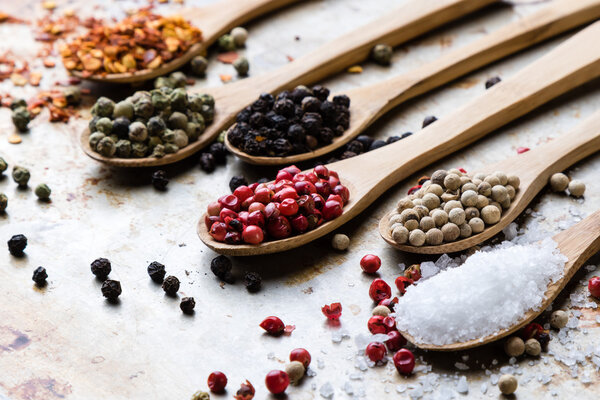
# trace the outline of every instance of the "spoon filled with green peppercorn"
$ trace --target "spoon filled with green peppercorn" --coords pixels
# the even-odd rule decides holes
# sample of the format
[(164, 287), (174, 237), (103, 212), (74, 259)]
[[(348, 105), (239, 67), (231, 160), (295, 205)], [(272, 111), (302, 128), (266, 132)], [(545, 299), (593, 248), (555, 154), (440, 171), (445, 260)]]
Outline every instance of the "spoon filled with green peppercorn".
[[(97, 132), (96, 123), (81, 134), (81, 144), (87, 155), (105, 164), (122, 167), (143, 167), (164, 165), (176, 162), (192, 155), (215, 140), (220, 133), (234, 122), (238, 113), (249, 105), (256, 103), (256, 96), (260, 93), (275, 93), (295, 87), (300, 81), (307, 84), (315, 82), (367, 58), (376, 44), (383, 42), (391, 46), (395, 46), (492, 3), (498, 0), (413, 0), (398, 9), (326, 44), (315, 51), (292, 62), (272, 72), (242, 80), (216, 88), (202, 89), (209, 96), (211, 105), (197, 100), (195, 105), (213, 107), (210, 117), (212, 121), (209, 127), (206, 115), (203, 116), (206, 127), (198, 137), (194, 137), (196, 131), (189, 137), (188, 144), (182, 148), (171, 146), (167, 149), (163, 139), (160, 143), (155, 138), (151, 144), (149, 137), (157, 137), (149, 132), (142, 146), (136, 140), (144, 137), (143, 129), (137, 123), (134, 127), (135, 133), (132, 137), (110, 137), (114, 132), (100, 132), (110, 138), (90, 137)], [(185, 114), (189, 121), (201, 125), (199, 117), (189, 115), (188, 111), (199, 113), (195, 110), (179, 109), (170, 106), (171, 96), (183, 97), (179, 94), (163, 93), (167, 98), (167, 104), (159, 104), (156, 111), (147, 106), (148, 98), (152, 104), (153, 91), (130, 100), (141, 100), (144, 106), (135, 104), (143, 115), (138, 116), (134, 108), (133, 116), (138, 120), (150, 122), (146, 115), (161, 116), (168, 130), (182, 129), (171, 127), (168, 119), (172, 110)], [(130, 151), (130, 157), (121, 156), (111, 147), (115, 139), (129, 140), (131, 147), (136, 143), (136, 151)], [(162, 144), (168, 151), (155, 153), (148, 148), (156, 144)], [(108, 99), (102, 99), (107, 108), (101, 117), (115, 119), (109, 113)], [(111, 126), (104, 120), (100, 125), (108, 131)], [(127, 154), (127, 142), (121, 145)], [(173, 138), (169, 135), (167, 143), (173, 143)], [(249, 3), (263, 2), (267, 0), (253, 0)], [(181, 144), (186, 140), (179, 133)]]
[(521, 116), (561, 94), (582, 84), (600, 76), (600, 49), (593, 40), (600, 35), (600, 21), (570, 38), (542, 57), (453, 113), (429, 125), (417, 134), (369, 153), (326, 165), (330, 170), (337, 171), (340, 183), (350, 189), (342, 214), (306, 233), (283, 239), (265, 242), (255, 245), (222, 243), (213, 239), (206, 229), (204, 215), (198, 225), (198, 233), (202, 241), (209, 247), (219, 253), (234, 255), (257, 255), (283, 251), (298, 247), (325, 235), (356, 216), (392, 186), (430, 164), (490, 133), (495, 129)]
[[(459, 176), (460, 171), (437, 171), (417, 192), (399, 201), (397, 210), (388, 213), (380, 220), (379, 229), (382, 238), (391, 245), (405, 252), (428, 254), (442, 254), (465, 250), (481, 243), (499, 233), (519, 216), (534, 198), (547, 184), (554, 173), (561, 171), (588, 156), (600, 150), (600, 110), (567, 133), (537, 148), (482, 169), (485, 173), (475, 174), (473, 179), (466, 179), (466, 173), (459, 177), (458, 186), (451, 190), (446, 186), (452, 185), (452, 178)], [(509, 171), (508, 175), (498, 171)], [(414, 201), (421, 205), (412, 205)]]
[[(400, 76), (372, 85), (354, 89), (328, 99), (321, 86), (316, 89), (301, 88), (293, 91), (280, 93), (274, 104), (268, 111), (277, 113), (272, 117), (280, 117), (284, 121), (274, 120), (268, 113), (248, 107), (238, 114), (237, 123), (230, 128), (225, 138), (225, 143), (230, 152), (246, 162), (259, 165), (286, 165), (319, 157), (345, 146), (388, 111), (408, 100), (449, 82), (456, 78), (562, 32), (600, 17), (600, 0), (577, 1), (561, 0), (552, 3), (547, 7), (485, 36), (480, 39)], [(350, 151), (358, 154), (368, 151), (363, 142), (353, 141)], [(291, 103), (292, 110), (287, 114), (286, 103)], [(294, 114), (293, 104), (302, 111)]]

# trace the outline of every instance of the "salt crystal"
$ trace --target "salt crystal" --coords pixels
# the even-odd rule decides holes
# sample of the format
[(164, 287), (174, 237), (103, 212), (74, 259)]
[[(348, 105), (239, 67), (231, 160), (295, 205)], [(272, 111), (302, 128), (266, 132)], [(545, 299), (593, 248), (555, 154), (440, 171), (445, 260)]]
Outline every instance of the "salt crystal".
[(366, 371), (368, 368), (367, 362), (366, 361), (364, 357), (360, 356), (358, 358), (357, 356), (355, 363), (355, 367), (362, 371)]
[(468, 393), (469, 389), (467, 381), (465, 376), (462, 376), (459, 380), (456, 386), (458, 392), (462, 394), (464, 394)]
[(330, 382), (326, 382), (319, 390), (320, 396), (327, 399), (331, 399), (333, 397), (334, 393), (334, 389)]
[(398, 393), (402, 393), (406, 391), (407, 389), (407, 385), (401, 384), (399, 385), (397, 385), (396, 388), (395, 388)]
[(596, 323), (599, 323), (600, 325), (600, 315), (596, 316), (595, 319)]
[(498, 360), (497, 359), (493, 359), (492, 361), (492, 365), (497, 365), (498, 364)]
[(414, 400), (419, 399), (424, 396), (422, 395), (424, 394), (422, 386), (419, 384), (415, 384), (417, 385), (413, 385), (411, 389), (408, 392), (410, 398)]
[(597, 267), (598, 266), (592, 265), (588, 265), (586, 266), (585, 267), (586, 271), (591, 272), (592, 272), (596, 271)]
[(429, 278), (432, 277), (438, 273), (439, 273), (440, 269), (432, 262), (422, 262), (420, 266), (421, 272), (421, 279), (416, 282), (421, 282), (421, 281)]
[[(405, 295), (401, 298), (395, 309), (398, 328), (411, 334), (418, 342), (440, 345), (477, 339), (511, 326), (530, 310), (539, 310), (549, 283), (562, 276), (566, 257), (560, 254), (552, 240), (548, 239), (536, 245), (516, 245), (505, 242), (487, 252), (480, 251), (471, 256), (460, 268), (447, 269), (415, 286), (409, 286)], [(510, 296), (506, 293), (519, 294)]]
[(341, 343), (342, 339), (342, 333), (338, 330), (334, 330), (331, 334), (331, 338), (332, 342), (337, 343)]
[(318, 358), (317, 361), (317, 368), (319, 369), (323, 369), (325, 366), (324, 360)]
[(461, 359), (466, 362), (467, 361), (469, 360), (469, 355), (463, 355), (462, 354)]
[(317, 375), (317, 374), (314, 370), (309, 367), (306, 371), (306, 375), (309, 377), (313, 377)]
[(511, 357), (509, 360), (509, 364), (513, 365), (514, 364), (515, 364), (517, 360), (516, 359), (515, 357)]
[(518, 232), (517, 231), (518, 226), (515, 222), (511, 223), (506, 227), (502, 230), (506, 240), (512, 240), (516, 237)]
[(354, 380), (363, 380), (364, 378), (362, 374), (358, 373), (353, 373), (349, 375), (349, 379)]
[(351, 383), (350, 382), (346, 382), (343, 387), (344, 392), (345, 392), (350, 395), (352, 395), (354, 392), (354, 390)]
[(498, 383), (499, 377), (497, 374), (492, 374), (490, 377), (490, 381), (492, 385), (496, 385)]
[(401, 273), (405, 271), (406, 267), (407, 266), (403, 263), (400, 263), (398, 264), (399, 272), (401, 272)]
[(467, 370), (470, 368), (464, 363), (460, 362), (456, 362), (454, 365), (457, 369), (462, 370)]
[(482, 394), (485, 394), (486, 393), (488, 388), (486, 383), (482, 383), (480, 387), (480, 390)]
[(588, 371), (585, 371), (583, 375), (580, 379), (581, 382), (585, 384), (593, 382), (592, 381), (592, 379)]

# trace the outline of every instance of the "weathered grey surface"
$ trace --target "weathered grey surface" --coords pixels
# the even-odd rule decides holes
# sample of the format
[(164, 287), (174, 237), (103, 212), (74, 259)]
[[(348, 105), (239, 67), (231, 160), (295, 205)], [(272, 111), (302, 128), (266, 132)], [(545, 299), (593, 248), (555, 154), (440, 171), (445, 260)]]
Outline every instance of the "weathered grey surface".
[[(257, 294), (248, 294), (239, 278), (235, 285), (220, 285), (208, 268), (213, 254), (197, 238), (194, 225), (207, 202), (227, 191), (231, 175), (242, 173), (254, 178), (274, 172), (253, 168), (231, 159), (210, 176), (199, 170), (194, 160), (166, 170), (173, 178), (166, 193), (158, 193), (149, 184), (150, 170), (110, 170), (86, 157), (78, 146), (78, 134), (85, 121), (76, 119), (68, 125), (47, 123), (45, 113), (36, 119), (20, 145), (10, 145), (6, 139), (13, 130), (7, 108), (0, 109), (0, 154), (12, 165), (25, 165), (32, 173), (30, 189), (20, 191), (8, 176), (0, 180), (0, 190), (10, 196), (8, 213), (0, 218), (0, 240), (4, 244), (12, 234), (25, 233), (29, 239), (26, 258), (14, 259), (4, 249), (0, 254), (0, 398), (21, 399), (186, 399), (197, 389), (206, 389), (206, 378), (213, 369), (225, 372), (229, 379), (227, 395), (213, 398), (230, 398), (246, 378), (257, 388), (257, 399), (269, 398), (264, 386), (264, 376), (270, 369), (282, 369), (291, 349), (304, 346), (312, 353), (315, 376), (288, 390), (289, 399), (320, 399), (319, 388), (330, 381), (335, 389), (334, 399), (352, 397), (341, 389), (349, 381), (357, 398), (363, 389), (365, 399), (406, 398), (412, 389), (397, 385), (437, 382), (424, 396), (435, 399), (455, 392), (459, 376), (469, 377), (469, 398), (499, 398), (499, 393), (483, 370), (496, 374), (509, 362), (498, 344), (459, 354), (430, 354), (419, 352), (418, 373), (407, 379), (399, 376), (390, 365), (370, 368), (364, 373), (355, 367), (357, 350), (352, 338), (332, 344), (332, 335), (348, 330), (350, 337), (368, 334), (366, 324), (372, 305), (366, 291), (372, 278), (362, 274), (357, 262), (367, 252), (379, 254), (384, 260), (380, 275), (391, 283), (398, 274), (397, 264), (415, 262), (387, 246), (377, 234), (377, 221), (414, 182), (417, 175), (390, 191), (358, 218), (340, 229), (352, 238), (349, 252), (336, 253), (325, 239), (286, 254), (234, 260), (236, 275), (252, 269), (264, 275), (264, 289)], [(286, 55), (296, 57), (404, 2), (400, 0), (324, 0), (298, 5), (251, 24), (246, 53), (251, 62), (251, 74), (263, 73), (287, 62)], [(600, 88), (597, 82), (548, 105), (420, 174), (425, 174), (438, 167), (463, 167), (468, 170), (514, 155), (518, 146), (533, 147), (563, 133), (600, 107)], [(571, 365), (577, 353), (597, 345), (600, 334), (596, 308), (575, 308), (582, 313), (579, 326), (588, 332), (572, 331), (573, 343), (562, 346), (555, 336), (549, 348), (562, 362), (545, 353), (540, 360), (518, 359), (519, 398), (594, 398), (598, 397), (598, 373), (590, 358), (578, 364), (578, 378), (573, 378)], [(373, 82), (416, 67), (543, 6), (542, 1), (526, 5), (494, 7), (398, 49), (390, 69), (364, 62), (364, 73), (357, 75), (342, 74), (324, 83), (338, 91)], [(397, 109), (369, 129), (368, 134), (381, 137), (417, 130), (426, 114), (441, 117), (483, 91), (485, 79), (495, 75), (507, 77), (566, 38), (561, 38), (491, 66)], [(562, 195), (543, 193), (532, 206), (542, 216), (525, 218), (521, 224), (546, 230), (550, 236), (600, 207), (600, 187), (597, 183), (600, 158), (595, 155), (578, 165), (570, 174), (588, 185), (584, 202)], [(183, 280), (179, 296), (195, 296), (198, 309), (193, 317), (183, 316), (177, 300), (169, 298), (146, 275), (146, 265), (155, 259), (166, 264), (168, 271)], [(111, 278), (121, 280), (124, 292), (117, 307), (105, 302), (88, 266), (96, 257), (107, 257), (114, 263)], [(0, 48), (31, 55), (37, 51), (25, 25), (0, 25), (1, 38)], [(278, 338), (266, 337), (257, 325), (267, 315), (277, 315), (297, 328), (291, 335)], [(320, 311), (322, 305), (338, 301), (345, 307), (340, 328), (328, 325)], [(232, 67), (213, 62), (207, 80), (198, 80), (197, 85), (220, 85), (219, 73), (233, 73)], [(49, 269), (49, 287), (35, 290), (30, 274), (39, 264)], [(52, 203), (38, 203), (31, 189), (42, 181), (52, 187)], [(587, 293), (581, 272), (563, 294)], [(42, 10), (36, 0), (21, 4), (3, 4), (8, 10)], [(83, 7), (82, 17), (92, 2), (76, 1), (72, 7)], [(464, 361), (471, 370), (460, 371), (453, 364)], [(109, 6), (124, 7), (133, 2), (110, 2)], [(591, 383), (581, 383), (584, 372), (590, 375)], [(569, 301), (561, 300), (555, 307), (569, 306)], [(553, 373), (548, 385), (539, 381)], [(0, 89), (4, 93), (11, 84), (4, 82)], [(102, 93), (116, 93), (110, 87)], [(486, 395), (479, 389), (486, 383)]]

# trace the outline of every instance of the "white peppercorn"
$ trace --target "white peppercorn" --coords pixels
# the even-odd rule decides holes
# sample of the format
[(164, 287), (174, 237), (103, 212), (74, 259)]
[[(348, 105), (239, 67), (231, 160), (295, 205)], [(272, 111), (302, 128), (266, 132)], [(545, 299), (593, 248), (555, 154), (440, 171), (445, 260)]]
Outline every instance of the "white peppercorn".
[(297, 361), (292, 361), (285, 366), (285, 370), (292, 384), (298, 384), (303, 377), (305, 373), (305, 367), (301, 362)]
[(422, 246), (425, 243), (426, 237), (425, 233), (421, 230), (419, 229), (415, 229), (410, 233), (409, 237), (409, 241), (411, 245), (418, 247)]
[(449, 214), (452, 209), (458, 208), (463, 209), (462, 204), (460, 201), (456, 200), (447, 201), (444, 207), (444, 211)]
[(409, 220), (404, 223), (405, 228), (411, 231), (415, 230), (419, 228), (419, 221), (417, 220)]
[(459, 226), (460, 233), (460, 237), (462, 238), (466, 238), (471, 236), (472, 234), (472, 229), (468, 223), (463, 223), (463, 224)]
[(412, 199), (414, 206), (422, 205), (423, 203), (422, 199), (418, 198), (414, 198)]
[(460, 230), (458, 226), (455, 224), (450, 222), (441, 227), (441, 231), (443, 235), (445, 243), (446, 242), (450, 242), (454, 241), (458, 238), (460, 234)]
[(500, 220), (501, 214), (500, 209), (497, 207), (493, 205), (488, 205), (481, 210), (481, 217), (486, 224), (491, 225), (496, 223)]
[(350, 241), (349, 237), (347, 235), (343, 234), (335, 234), (332, 239), (332, 246), (334, 249), (342, 251), (347, 249), (349, 245)]
[(493, 175), (497, 177), (499, 179), (500, 183), (500, 185), (506, 185), (508, 182), (508, 178), (506, 174), (504, 172), (500, 171), (496, 171)]
[(434, 209), (438, 207), (440, 203), (440, 198), (436, 195), (432, 193), (427, 193), (423, 196), (422, 201), (423, 199), (423, 205), (429, 209), (429, 210)]
[(507, 196), (505, 199), (500, 202), (500, 206), (501, 205), (503, 209), (508, 209), (510, 207), (511, 203), (511, 201), (509, 197)]
[(469, 182), (462, 185), (461, 190), (463, 193), (470, 190), (476, 192), (477, 192), (477, 185), (472, 181)]
[(553, 328), (560, 329), (564, 328), (568, 322), (569, 317), (568, 316), (568, 315), (565, 311), (561, 310), (557, 310), (552, 313), (551, 316), (550, 320), (550, 324)]
[(491, 191), (492, 185), (491, 187), (490, 183), (483, 181), (485, 182), (481, 182), (478, 186), (478, 192), (479, 194), (487, 197), (491, 195)]
[(431, 182), (440, 186), (444, 186), (444, 181), (447, 174), (447, 171), (443, 170), (436, 170), (431, 176)]
[(466, 220), (469, 221), (473, 218), (476, 218), (480, 216), (480, 214), (479, 210), (475, 207), (467, 207), (465, 210), (465, 212)]
[(441, 210), (435, 210), (432, 215), (432, 217), (437, 227), (441, 227), (445, 225), (448, 221), (448, 215), (445, 211)]
[(412, 209), (410, 208), (414, 207), (414, 203), (409, 199), (408, 198), (404, 198), (400, 200), (397, 205), (397, 211), (400, 212), (401, 212), (407, 209)]
[(461, 203), (466, 207), (472, 207), (476, 205), (477, 203), (477, 199), (478, 193), (474, 190), (467, 190), (462, 192), (461, 199)]
[(505, 341), (504, 345), (504, 349), (506, 354), (511, 357), (517, 357), (523, 354), (525, 350), (525, 343), (520, 337), (516, 336), (512, 336)]
[(462, 177), (464, 175), (463, 172), (456, 168), (454, 168), (449, 170), (448, 169), (448, 174), (454, 174), (460, 177)]
[(444, 236), (441, 230), (437, 228), (429, 229), (426, 233), (426, 243), (429, 245), (439, 245), (443, 243), (444, 237)]
[(494, 175), (488, 175), (484, 180), (484, 182), (486, 182), (492, 187), (500, 184), (500, 181), (498, 177)]
[(516, 191), (520, 186), (520, 179), (518, 176), (514, 175), (509, 175), (508, 178), (508, 185), (512, 186)]
[(459, 226), (463, 224), (465, 224), (464, 223), (466, 219), (466, 215), (463, 209), (459, 208), (452, 208), (448, 214), (450, 222), (455, 224)]
[(403, 223), (405, 223), (410, 220), (418, 220), (419, 216), (418, 212), (413, 209), (406, 209), (401, 212), (400, 216)]
[(482, 181), (485, 179), (487, 175), (484, 173), (477, 173), (476, 175), (475, 173), (474, 179)]
[(479, 196), (478, 194), (476, 206), (479, 209), (481, 209), (488, 205), (489, 205), (489, 199), (485, 196), (480, 194)]
[(530, 338), (532, 339), (528, 339), (525, 343), (525, 351), (528, 355), (533, 356), (539, 356), (541, 352), (541, 344), (534, 338)]
[(386, 306), (382, 305), (377, 305), (372, 311), (372, 315), (375, 316), (381, 316), (385, 317), (389, 315), (391, 313), (390, 309)]
[(484, 221), (477, 217), (470, 220), (469, 221), (469, 225), (472, 229), (472, 233), (476, 234), (481, 232), (484, 230), (485, 226)]
[(474, 178), (472, 181), (473, 184), (477, 187), (483, 182), (482, 180)]
[(429, 215), (429, 209), (424, 205), (417, 205), (412, 209), (414, 210), (418, 213), (419, 219)]
[(392, 231), (397, 227), (404, 226), (403, 224), (398, 222), (398, 223), (391, 224), (390, 229), (390, 231)]
[(402, 218), (400, 214), (398, 213), (394, 213), (390, 218), (390, 224), (401, 223), (402, 223)]
[(403, 244), (407, 242), (409, 237), (409, 232), (407, 228), (403, 227), (396, 227), (392, 232), (392, 238), (396, 243)]
[(550, 180), (550, 184), (552, 191), (556, 192), (560, 192), (566, 190), (568, 186), (569, 182), (569, 179), (565, 174), (561, 173), (556, 173), (551, 176)]
[(516, 191), (514, 187), (511, 185), (506, 185), (505, 187), (507, 191), (509, 199), (512, 201), (516, 195)]
[(446, 202), (454, 200), (458, 200), (460, 199), (460, 195), (458, 190), (454, 191), (447, 191), (441, 195), (441, 200), (444, 202)]
[(443, 194), (444, 190), (443, 190), (442, 186), (439, 185), (434, 183), (430, 183), (432, 184), (428, 185), (426, 189), (425, 188), (425, 193), (431, 193), (439, 197)]
[(504, 186), (500, 185), (496, 185), (492, 187), (492, 191), (491, 196), (493, 200), (501, 203), (504, 199), (508, 198), (508, 192), (506, 188)]
[(428, 216), (424, 216), (420, 221), (419, 224), (420, 228), (422, 231), (427, 232), (431, 229), (435, 228), (435, 223), (432, 217)]
[(248, 32), (245, 28), (241, 27), (236, 27), (231, 30), (230, 34), (236, 47), (240, 48), (244, 47), (248, 36)]
[(568, 185), (569, 194), (572, 196), (577, 197), (582, 197), (584, 193), (586, 188), (584, 183), (582, 181), (576, 180), (572, 180)]
[(505, 374), (500, 377), (498, 381), (498, 387), (502, 394), (508, 395), (512, 394), (517, 390), (518, 384), (517, 380), (513, 375)]
[(501, 213), (503, 209), (501, 204), (497, 202), (493, 201), (491, 201), (489, 205), (497, 208), (500, 212)]
[(455, 190), (459, 188), (461, 183), (459, 175), (452, 173), (448, 173), (444, 179), (444, 185), (447, 189), (451, 190)]

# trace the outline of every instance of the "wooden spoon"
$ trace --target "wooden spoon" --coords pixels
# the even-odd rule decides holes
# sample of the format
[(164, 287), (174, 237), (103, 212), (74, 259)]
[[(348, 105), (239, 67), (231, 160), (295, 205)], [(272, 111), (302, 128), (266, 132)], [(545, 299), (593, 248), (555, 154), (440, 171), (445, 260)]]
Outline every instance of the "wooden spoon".
[(338, 38), (321, 47), (315, 51), (271, 72), (212, 89), (200, 89), (214, 96), (215, 100), (215, 118), (198, 140), (190, 144), (179, 151), (161, 158), (107, 158), (93, 151), (89, 145), (89, 130), (85, 130), (81, 137), (81, 145), (86, 154), (94, 159), (110, 165), (122, 167), (146, 167), (163, 165), (173, 163), (190, 156), (212, 142), (220, 132), (228, 127), (233, 123), (238, 112), (251, 103), (263, 92), (275, 93), (302, 84), (311, 84), (339, 71), (368, 57), (373, 46), (378, 43), (386, 43), (392, 46), (398, 45), (444, 24), (497, 1), (498, 0), (413, 0), (398, 9), (390, 11), (387, 15)]
[(388, 213), (380, 220), (379, 227), (380, 234), (387, 243), (405, 252), (425, 254), (437, 254), (450, 253), (465, 250), (483, 242), (497, 234), (519, 216), (533, 199), (547, 184), (552, 174), (562, 171), (584, 158), (600, 150), (600, 110), (571, 131), (550, 142), (530, 151), (484, 168), (480, 172), (491, 173), (495, 171), (504, 171), (518, 176), (521, 181), (520, 187), (509, 208), (502, 213), (502, 217), (498, 223), (489, 227), (482, 232), (465, 239), (436, 246), (424, 246), (420, 247), (397, 244), (392, 238), (390, 232), (390, 219), (392, 212)]
[(292, 249), (314, 240), (332, 231), (356, 216), (388, 189), (405, 178), (449, 154), (464, 147), (497, 128), (523, 115), (544, 103), (600, 75), (600, 46), (595, 42), (600, 35), (600, 21), (578, 33), (510, 78), (498, 84), (460, 109), (428, 126), (419, 133), (395, 143), (365, 154), (328, 165), (330, 169), (338, 172), (343, 184), (349, 187), (351, 197), (341, 216), (324, 224), (312, 231), (285, 239), (266, 242), (256, 245), (231, 245), (214, 241), (207, 231), (203, 216), (196, 227), (200, 238), (207, 246), (219, 253), (237, 256), (267, 254)]
[(228, 32), (234, 27), (279, 8), (299, 0), (223, 0), (213, 4), (199, 8), (181, 10), (179, 14), (202, 31), (203, 40), (195, 44), (183, 55), (155, 69), (140, 70), (133, 73), (113, 73), (115, 74), (85, 76), (81, 71), (71, 71), (71, 74), (79, 78), (102, 82), (115, 83), (132, 83), (146, 81), (169, 73), (178, 69), (189, 62), (193, 57), (203, 54), (219, 37)]
[(330, 144), (310, 152), (282, 157), (252, 156), (234, 146), (226, 139), (225, 143), (230, 151), (245, 162), (260, 165), (287, 165), (319, 157), (341, 147), (356, 137), (379, 118), (393, 108), (408, 100), (449, 82), (459, 77), (525, 48), (580, 25), (594, 20), (600, 17), (600, 0), (586, 0), (582, 1), (560, 0), (552, 3), (538, 12), (523, 18), (461, 48), (455, 50), (427, 64), (402, 75), (379, 83), (345, 92), (351, 99), (351, 121), (350, 128)]
[(434, 345), (417, 342), (409, 333), (401, 331), (402, 335), (409, 341), (421, 349), (441, 351), (454, 351), (463, 350), (483, 345), (505, 337), (517, 331), (533, 320), (545, 310), (555, 299), (579, 269), (588, 259), (600, 250), (600, 211), (597, 211), (577, 224), (553, 237), (560, 251), (568, 260), (565, 265), (563, 277), (549, 285), (545, 293), (544, 300), (537, 311), (531, 310), (512, 326), (487, 336), (469, 341), (444, 345)]

